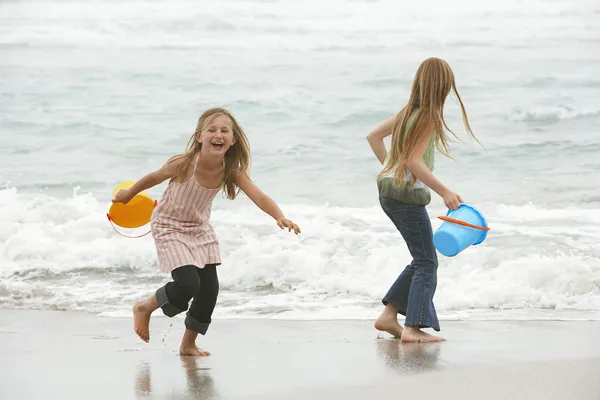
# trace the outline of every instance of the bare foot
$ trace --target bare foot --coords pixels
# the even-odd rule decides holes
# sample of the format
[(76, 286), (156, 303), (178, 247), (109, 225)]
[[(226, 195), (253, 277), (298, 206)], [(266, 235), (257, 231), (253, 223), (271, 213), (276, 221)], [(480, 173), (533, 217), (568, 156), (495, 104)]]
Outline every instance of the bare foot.
[(397, 314), (391, 315), (385, 312), (375, 321), (374, 326), (378, 331), (383, 331), (388, 333), (395, 337), (401, 338), (403, 331), (403, 329), (398, 322), (397, 318)]
[(185, 345), (187, 346), (182, 345), (180, 348), (180, 355), (183, 356), (210, 356), (210, 352), (203, 350), (199, 348), (194, 344), (192, 345)]
[(432, 335), (422, 331), (418, 327), (406, 326), (403, 331), (401, 337), (402, 342), (441, 342), (446, 340), (445, 338)]
[(133, 308), (134, 320), (134, 330), (136, 333), (143, 341), (148, 342), (150, 337), (149, 332), (149, 326), (151, 314), (154, 311), (149, 309), (144, 301), (142, 301), (135, 304)]

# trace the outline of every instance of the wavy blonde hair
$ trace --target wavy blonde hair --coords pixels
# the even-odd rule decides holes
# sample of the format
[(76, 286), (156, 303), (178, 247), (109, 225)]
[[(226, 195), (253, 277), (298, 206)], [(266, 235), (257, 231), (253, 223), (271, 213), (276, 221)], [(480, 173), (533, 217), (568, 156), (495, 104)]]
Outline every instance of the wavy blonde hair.
[[(456, 87), (454, 75), (452, 70), (446, 61), (432, 57), (422, 62), (415, 75), (408, 103), (404, 109), (404, 113), (398, 112), (392, 130), (392, 138), (390, 154), (384, 168), (380, 173), (379, 177), (393, 173), (395, 184), (400, 185), (405, 182), (407, 169), (406, 165), (412, 156), (421, 135), (429, 126), (433, 124), (435, 139), (435, 145), (438, 150), (447, 157), (452, 158), (449, 153), (449, 144), (450, 138), (445, 130), (449, 131), (455, 138), (459, 138), (448, 126), (444, 118), (444, 105), (450, 90), (454, 91), (461, 108), (464, 125), (469, 135), (481, 145), (479, 141), (472, 132), (464, 105)], [(415, 119), (403, 138), (403, 134), (413, 113), (416, 113)], [(413, 174), (410, 185), (414, 185), (416, 178)]]
[(180, 173), (187, 170), (197, 155), (202, 149), (202, 144), (197, 140), (199, 133), (218, 116), (223, 115), (229, 118), (232, 122), (233, 134), (235, 141), (227, 151), (224, 157), (224, 168), (221, 186), (225, 193), (227, 198), (231, 200), (235, 199), (239, 192), (239, 188), (237, 182), (238, 177), (247, 173), (250, 167), (251, 161), (249, 142), (245, 133), (232, 114), (226, 109), (217, 107), (206, 110), (199, 118), (196, 128), (187, 145), (186, 152), (173, 158), (185, 160), (179, 166), (177, 172)]

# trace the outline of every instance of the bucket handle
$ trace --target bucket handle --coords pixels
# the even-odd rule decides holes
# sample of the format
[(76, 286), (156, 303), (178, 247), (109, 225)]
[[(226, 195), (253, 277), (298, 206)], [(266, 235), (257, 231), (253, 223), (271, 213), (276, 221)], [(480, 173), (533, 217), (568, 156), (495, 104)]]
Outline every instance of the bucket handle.
[(151, 230), (141, 235), (135, 236), (131, 236), (125, 235), (118, 231), (115, 226), (109, 214), (107, 212), (107, 217), (112, 226), (114, 231), (118, 233), (120, 235), (126, 238), (139, 238), (143, 237), (147, 235), (151, 232)]
[(443, 216), (439, 216), (438, 218), (445, 221), (472, 228), (480, 230), (488, 231), (491, 229), (488, 227), (484, 227), (475, 225), (456, 219)]

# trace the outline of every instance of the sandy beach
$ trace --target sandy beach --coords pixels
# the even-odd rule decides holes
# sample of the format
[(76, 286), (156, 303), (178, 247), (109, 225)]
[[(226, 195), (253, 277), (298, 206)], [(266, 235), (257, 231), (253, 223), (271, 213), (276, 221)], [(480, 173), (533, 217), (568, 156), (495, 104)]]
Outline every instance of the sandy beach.
[[(477, 400), (600, 400), (600, 185), (600, 109), (600, 0), (402, 1), (312, 0), (144, 1), (0, 0), (0, 400), (258, 399)], [(196, 170), (196, 198), (180, 202), (170, 219), (186, 231), (196, 230), (203, 243), (209, 222), (219, 242), (219, 290), (213, 325), (197, 344), (213, 354), (207, 358), (180, 357), (179, 347), (184, 327), (183, 315), (169, 320), (158, 310), (152, 320), (150, 344), (135, 335), (130, 306), (152, 295), (173, 277), (161, 268), (167, 247), (153, 239), (161, 223), (126, 229), (108, 219), (115, 187), (126, 181), (138, 181), (188, 149), (202, 113), (212, 107), (226, 107), (246, 134), (251, 154), (249, 177), (303, 231), (298, 235), (279, 229), (268, 208), (245, 188), (232, 202), (222, 193), (215, 194), (208, 222), (205, 189), (216, 187), (220, 170)], [(439, 252), (434, 302), (446, 342), (439, 344), (404, 344), (372, 328), (387, 291), (414, 256), (382, 206), (378, 181), (383, 155), (380, 141), (367, 140), (371, 132), (397, 132), (383, 139), (387, 154), (407, 150), (401, 129), (376, 129), (411, 103), (411, 92), (422, 111), (440, 108), (450, 137), (448, 158), (440, 150), (422, 155), (438, 181), (484, 215), (489, 231), (484, 241), (448, 258)], [(449, 212), (442, 191), (434, 189), (426, 208), (433, 232), (438, 232)], [(144, 191), (165, 208), (175, 200), (167, 179)], [(449, 70), (441, 74), (419, 66), (431, 57), (443, 59), (452, 69), (452, 90), (444, 97)], [(172, 266), (207, 263), (200, 251), (194, 259), (173, 261)], [(201, 152), (217, 162), (219, 152)], [(244, 144), (238, 139), (231, 157)], [(190, 212), (202, 203), (204, 212)]]
[(432, 395), (447, 399), (600, 399), (600, 346), (597, 341), (600, 325), (599, 321), (532, 321), (444, 322), (443, 333), (449, 340), (441, 344), (403, 344), (372, 329), (372, 321), (296, 321), (247, 319), (215, 320), (207, 337), (198, 343), (213, 354), (205, 358), (181, 357), (177, 353), (183, 320), (157, 317), (152, 320), (150, 345), (141, 342), (133, 332), (129, 318), (110, 318), (75, 312), (1, 310), (0, 315), (1, 371), (0, 398), (7, 399), (130, 399), (141, 398), (164, 399), (302, 399), (362, 399), (393, 395), (397, 397)]

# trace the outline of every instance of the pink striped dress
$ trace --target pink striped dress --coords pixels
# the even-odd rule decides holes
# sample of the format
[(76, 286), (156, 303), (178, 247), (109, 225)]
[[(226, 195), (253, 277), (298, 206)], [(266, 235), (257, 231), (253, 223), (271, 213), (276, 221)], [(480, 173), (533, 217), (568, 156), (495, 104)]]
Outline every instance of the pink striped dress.
[(170, 181), (159, 203), (153, 212), (151, 220), (151, 230), (155, 242), (160, 270), (169, 273), (180, 266), (193, 265), (203, 269), (206, 264), (221, 264), (219, 244), (215, 233), (209, 222), (213, 199), (221, 188), (213, 189), (205, 188), (198, 183), (195, 176), (198, 160), (196, 156), (193, 174), (188, 180), (182, 183)]

